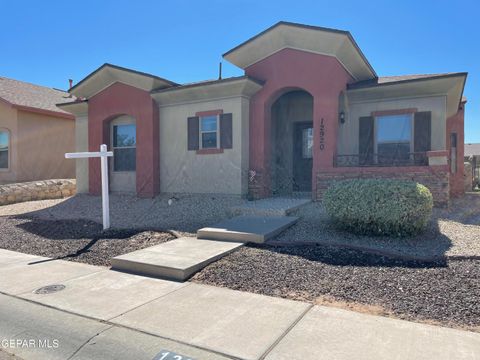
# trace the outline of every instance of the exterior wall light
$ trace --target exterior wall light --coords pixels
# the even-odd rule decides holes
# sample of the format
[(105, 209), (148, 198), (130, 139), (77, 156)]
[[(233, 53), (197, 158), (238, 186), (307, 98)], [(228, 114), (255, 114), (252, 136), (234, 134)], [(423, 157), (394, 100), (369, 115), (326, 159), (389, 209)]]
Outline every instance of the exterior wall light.
[(341, 124), (344, 124), (345, 122), (345, 114), (343, 111), (339, 113), (339, 119)]

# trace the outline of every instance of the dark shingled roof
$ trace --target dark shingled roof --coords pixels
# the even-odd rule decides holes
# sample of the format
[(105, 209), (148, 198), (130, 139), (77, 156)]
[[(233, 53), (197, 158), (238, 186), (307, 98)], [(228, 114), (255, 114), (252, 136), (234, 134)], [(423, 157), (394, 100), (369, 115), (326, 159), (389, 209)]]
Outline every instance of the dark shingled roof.
[(13, 105), (22, 106), (61, 113), (70, 114), (55, 105), (58, 103), (64, 103), (74, 101), (76, 97), (69, 97), (69, 93), (64, 91), (33, 84), (16, 80), (3, 77), (0, 77), (0, 98)]
[(464, 147), (464, 155), (467, 156), (479, 156), (480, 154), (480, 143), (475, 143), (471, 144), (465, 144)]
[(400, 83), (431, 79), (458, 76), (466, 75), (466, 73), (441, 73), (439, 74), (415, 74), (409, 75), (391, 76), (379, 77), (375, 79), (362, 81), (350, 84), (348, 86), (349, 89), (355, 89), (380, 86)]

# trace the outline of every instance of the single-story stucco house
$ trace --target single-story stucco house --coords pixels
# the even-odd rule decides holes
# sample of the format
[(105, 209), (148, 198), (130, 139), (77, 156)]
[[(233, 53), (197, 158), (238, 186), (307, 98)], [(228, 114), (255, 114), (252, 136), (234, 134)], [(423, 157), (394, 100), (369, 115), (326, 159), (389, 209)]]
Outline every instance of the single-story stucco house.
[(3, 77), (0, 77), (0, 184), (50, 179), (75, 178), (75, 165), (64, 158), (64, 153), (75, 150), (75, 119), (72, 114), (56, 106), (60, 102), (64, 103), (75, 99), (67, 92)]
[[(414, 179), (429, 187), (437, 204), (446, 205), (451, 197), (463, 193), (464, 106), (466, 101), (462, 96), (467, 74), (459, 73), (381, 77), (377, 75), (349, 32), (313, 26), (280, 22), (225, 53), (223, 58), (244, 70), (244, 76), (181, 85), (160, 77), (108, 64), (103, 65), (78, 83), (69, 92), (80, 100), (58, 106), (75, 115), (77, 151), (98, 151), (100, 144), (105, 143), (115, 152), (110, 165), (110, 183), (112, 191), (136, 193), (140, 197), (151, 197), (161, 193), (223, 193), (262, 198), (277, 194), (310, 193), (313, 199), (321, 199), (323, 192), (333, 180), (362, 177)], [(99, 194), (101, 190), (99, 159), (77, 160), (77, 185), (80, 192)]]

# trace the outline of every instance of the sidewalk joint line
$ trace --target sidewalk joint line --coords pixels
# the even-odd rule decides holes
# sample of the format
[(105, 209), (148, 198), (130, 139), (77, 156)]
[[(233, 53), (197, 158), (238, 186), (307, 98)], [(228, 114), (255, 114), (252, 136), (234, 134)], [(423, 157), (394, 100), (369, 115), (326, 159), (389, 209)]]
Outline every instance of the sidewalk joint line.
[(273, 343), (264, 353), (262, 356), (260, 356), (259, 360), (263, 360), (286, 336), (305, 316), (314, 306), (313, 304), (309, 304), (309, 305), (305, 311), (285, 330)]
[(113, 328), (113, 325), (110, 326), (100, 331), (88, 339), (82, 344), (80, 346), (77, 350), (74, 351), (72, 355), (67, 358), (67, 360), (69, 360), (71, 359), (92, 340), (104, 332)]
[(191, 285), (192, 283), (189, 282), (183, 286), (182, 286), (167, 293), (159, 296), (144, 303), (140, 305), (134, 307), (120, 314), (108, 319), (107, 321), (109, 322), (114, 319), (118, 318), (137, 309), (154, 301), (158, 300), (176, 292), (187, 287)]

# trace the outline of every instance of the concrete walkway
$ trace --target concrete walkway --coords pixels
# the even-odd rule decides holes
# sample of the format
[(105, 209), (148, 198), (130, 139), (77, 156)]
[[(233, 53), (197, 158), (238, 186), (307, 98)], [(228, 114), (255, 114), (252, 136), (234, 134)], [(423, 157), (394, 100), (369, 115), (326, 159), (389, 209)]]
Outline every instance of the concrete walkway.
[(248, 242), (262, 243), (295, 223), (298, 219), (297, 217), (281, 216), (237, 216), (206, 228), (198, 229), (197, 238), (191, 237), (183, 237), (154, 246), (118, 256), (112, 259), (112, 268), (120, 271), (178, 281), (183, 281), (209, 264), (233, 252)]
[[(270, 360), (287, 359), (370, 359), (480, 359), (480, 334), (380, 317), (282, 299), (191, 283), (180, 283), (115, 272), (105, 268), (26, 255), (0, 249), (0, 339), (44, 339), (58, 340), (58, 347), (3, 347), (5, 351), (15, 354), (25, 359), (151, 359), (163, 349), (198, 360), (209, 359), (266, 359)], [(34, 293), (37, 288), (53, 284), (66, 286), (63, 290), (47, 294)]]
[(286, 197), (272, 197), (258, 200), (250, 201), (232, 207), (231, 211), (233, 215), (245, 215), (268, 216), (285, 216), (290, 214), (299, 208), (311, 202), (312, 202), (311, 197), (299, 197), (290, 196)]
[(112, 258), (112, 268), (115, 270), (125, 271), (130, 273), (141, 274), (165, 279), (169, 279), (179, 281), (184, 281), (196, 272), (202, 269), (209, 264), (236, 250), (245, 244), (239, 242), (207, 241), (201, 241), (193, 237), (186, 237), (173, 240), (154, 246), (139, 250)]

